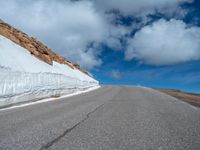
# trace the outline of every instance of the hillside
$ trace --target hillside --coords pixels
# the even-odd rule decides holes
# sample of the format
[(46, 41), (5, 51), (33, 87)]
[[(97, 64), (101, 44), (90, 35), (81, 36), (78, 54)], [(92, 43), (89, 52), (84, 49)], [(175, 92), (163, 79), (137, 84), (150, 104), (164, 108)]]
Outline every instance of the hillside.
[(73, 63), (67, 60), (63, 57), (55, 53), (50, 49), (42, 43), (35, 38), (29, 36), (25, 33), (11, 26), (0, 19), (0, 35), (4, 36), (9, 39), (15, 43), (28, 50), (31, 54), (45, 62), (51, 65), (53, 64), (53, 61), (57, 62), (61, 64), (65, 64), (72, 68), (73, 69), (75, 68), (79, 70), (88, 75), (89, 75), (88, 72), (83, 69), (77, 64), (71, 64)]
[(185, 92), (175, 90), (163, 89), (156, 89), (159, 90), (161, 92), (162, 92), (177, 98), (180, 100), (184, 101), (191, 104), (192, 105), (197, 106), (195, 107), (200, 107), (200, 94), (187, 93)]
[(55, 96), (59, 96), (76, 92), (91, 88), (92, 87), (98, 86), (98, 82), (90, 76), (88, 72), (84, 70), (78, 65), (74, 64), (67, 60), (63, 57), (55, 53), (46, 46), (34, 38), (30, 37), (26, 34), (2, 21), (0, 21), (0, 81), (0, 106), (6, 106), (15, 103), (20, 103), (26, 101), (35, 100)]

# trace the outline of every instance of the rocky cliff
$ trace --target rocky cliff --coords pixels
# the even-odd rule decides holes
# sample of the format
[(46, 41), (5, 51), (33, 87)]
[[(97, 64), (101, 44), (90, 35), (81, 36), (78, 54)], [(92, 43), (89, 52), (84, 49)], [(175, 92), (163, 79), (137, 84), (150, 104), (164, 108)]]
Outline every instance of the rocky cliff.
[(76, 69), (75, 68), (88, 75), (89, 76), (90, 76), (88, 72), (81, 68), (78, 64), (74, 64), (63, 57), (55, 53), (50, 49), (35, 38), (29, 36), (25, 33), (11, 26), (0, 19), (0, 35), (1, 35), (9, 39), (15, 43), (26, 49), (33, 55), (39, 59), (51, 65), (53, 64), (53, 61), (61, 64), (65, 64), (72, 68), (72, 69)]

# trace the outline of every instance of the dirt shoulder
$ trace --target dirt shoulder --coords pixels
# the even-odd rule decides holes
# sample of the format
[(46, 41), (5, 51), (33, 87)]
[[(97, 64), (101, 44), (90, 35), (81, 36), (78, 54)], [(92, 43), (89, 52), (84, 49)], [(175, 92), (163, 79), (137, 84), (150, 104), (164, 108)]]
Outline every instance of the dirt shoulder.
[(191, 104), (192, 105), (198, 107), (200, 107), (200, 94), (187, 93), (185, 92), (173, 90), (161, 89), (155, 89), (166, 94), (170, 95), (174, 97), (176, 97), (176, 98)]

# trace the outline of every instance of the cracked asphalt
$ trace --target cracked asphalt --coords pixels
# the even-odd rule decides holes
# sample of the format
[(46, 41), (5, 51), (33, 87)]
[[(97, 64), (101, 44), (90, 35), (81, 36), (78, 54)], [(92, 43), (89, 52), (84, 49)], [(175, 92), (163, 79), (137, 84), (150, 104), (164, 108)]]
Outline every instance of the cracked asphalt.
[(200, 109), (189, 105), (174, 98), (151, 89), (135, 87), (121, 87), (105, 86), (97, 90), (72, 97), (24, 107), (20, 108), (0, 111), (0, 150), (43, 150), (47, 149), (52, 150), (170, 150), (200, 150)]

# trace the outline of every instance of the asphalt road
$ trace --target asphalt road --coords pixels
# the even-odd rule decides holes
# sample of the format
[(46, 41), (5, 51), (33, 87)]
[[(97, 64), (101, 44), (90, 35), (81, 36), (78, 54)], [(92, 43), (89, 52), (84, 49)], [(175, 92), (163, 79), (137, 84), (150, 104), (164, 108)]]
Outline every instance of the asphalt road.
[(68, 98), (53, 101), (20, 108), (0, 111), (0, 150), (41, 150), (45, 149), (56, 150), (200, 150), (200, 110), (169, 96), (150, 89), (134, 87), (103, 87), (98, 90)]

